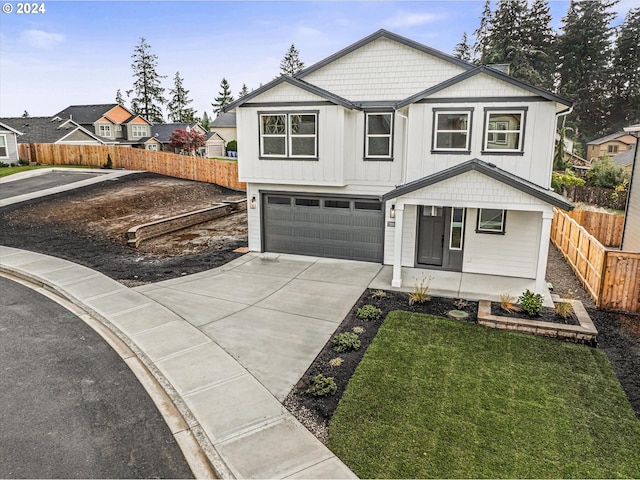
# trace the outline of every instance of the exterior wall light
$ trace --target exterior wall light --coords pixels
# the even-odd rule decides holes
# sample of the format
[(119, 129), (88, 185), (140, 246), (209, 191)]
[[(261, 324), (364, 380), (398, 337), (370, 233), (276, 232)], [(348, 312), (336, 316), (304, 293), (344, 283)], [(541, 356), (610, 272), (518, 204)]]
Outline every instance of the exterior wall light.
[(396, 216), (396, 214), (395, 205), (392, 205), (390, 211), (390, 218), (394, 219)]
[(257, 197), (253, 196), (250, 201), (250, 209), (256, 209), (257, 203), (256, 198)]

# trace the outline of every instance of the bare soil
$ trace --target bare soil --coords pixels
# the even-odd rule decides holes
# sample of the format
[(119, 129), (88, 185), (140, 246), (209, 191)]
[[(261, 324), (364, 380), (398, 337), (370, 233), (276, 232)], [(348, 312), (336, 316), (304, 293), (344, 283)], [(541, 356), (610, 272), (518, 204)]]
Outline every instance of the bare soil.
[(139, 285), (194, 273), (221, 265), (239, 256), (234, 250), (247, 245), (247, 229), (246, 212), (241, 212), (144, 242), (136, 249), (127, 245), (126, 231), (134, 226), (207, 207), (225, 200), (239, 200), (245, 197), (244, 193), (212, 184), (167, 177), (150, 173), (137, 173), (110, 181), (6, 207), (0, 209), (0, 244), (47, 254), (67, 259), (97, 270), (129, 286)]

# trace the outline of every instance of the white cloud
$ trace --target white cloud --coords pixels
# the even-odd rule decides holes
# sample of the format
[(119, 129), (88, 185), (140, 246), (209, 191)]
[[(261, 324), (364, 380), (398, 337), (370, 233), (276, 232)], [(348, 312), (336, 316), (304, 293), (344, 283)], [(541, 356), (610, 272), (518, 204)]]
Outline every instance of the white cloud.
[(427, 24), (443, 19), (445, 15), (429, 13), (417, 13), (399, 12), (394, 17), (389, 20), (389, 25), (394, 28), (411, 27)]
[(41, 30), (32, 29), (32, 30), (23, 31), (21, 35), (21, 40), (34, 48), (43, 49), (51, 49), (62, 43), (65, 39), (64, 35), (55, 33), (51, 33)]

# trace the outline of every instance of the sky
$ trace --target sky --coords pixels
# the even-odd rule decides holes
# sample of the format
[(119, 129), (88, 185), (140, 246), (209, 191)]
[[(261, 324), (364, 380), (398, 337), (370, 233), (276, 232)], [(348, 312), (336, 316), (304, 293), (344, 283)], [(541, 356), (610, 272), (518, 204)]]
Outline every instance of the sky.
[[(0, 17), (0, 117), (21, 116), (25, 110), (32, 116), (51, 116), (70, 105), (114, 103), (118, 88), (124, 93), (133, 86), (131, 54), (143, 36), (158, 59), (157, 73), (166, 76), (162, 81), (167, 99), (176, 73), (180, 73), (198, 116), (206, 111), (211, 118), (214, 112), (211, 104), (219, 93), (222, 77), (228, 79), (234, 97), (245, 83), (251, 91), (279, 76), (279, 64), (291, 44), (295, 44), (305, 65), (309, 66), (382, 28), (450, 54), (465, 32), (470, 36), (478, 26), (484, 1), (252, 1), (178, 1), (174, 0), (122, 1), (52, 1), (36, 2), (45, 12), (18, 13), (19, 2), (3, 2)], [(559, 29), (569, 4), (568, 0), (551, 0), (550, 5), (554, 28)], [(627, 11), (636, 5), (637, 0), (622, 0), (614, 7), (618, 15), (613, 25), (621, 23)]]

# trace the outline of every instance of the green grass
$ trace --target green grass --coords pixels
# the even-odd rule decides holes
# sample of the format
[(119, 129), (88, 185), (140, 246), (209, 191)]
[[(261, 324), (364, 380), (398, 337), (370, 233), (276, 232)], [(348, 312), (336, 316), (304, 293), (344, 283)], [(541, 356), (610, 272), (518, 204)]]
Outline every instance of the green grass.
[(640, 477), (640, 426), (604, 354), (596, 349), (539, 337), (485, 328), (472, 324), (405, 312), (392, 312), (388, 316), (348, 385), (329, 427), (329, 447), (361, 478), (601, 478)]
[[(52, 168), (52, 165), (32, 165), (28, 166), (16, 166), (4, 167), (0, 168), (0, 177), (5, 177), (13, 174), (18, 173), (25, 171), (44, 168)], [(75, 165), (57, 165), (56, 168), (98, 168), (96, 167)]]

